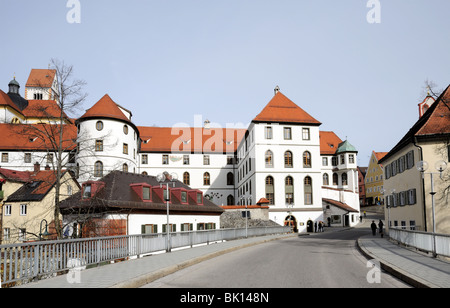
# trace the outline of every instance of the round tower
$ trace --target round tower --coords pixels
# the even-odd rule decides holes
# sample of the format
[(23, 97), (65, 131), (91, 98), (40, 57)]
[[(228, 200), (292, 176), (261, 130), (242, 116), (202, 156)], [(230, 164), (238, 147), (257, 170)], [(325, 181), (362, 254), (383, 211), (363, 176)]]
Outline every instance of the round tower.
[(138, 168), (138, 156), (139, 132), (137, 128), (131, 121), (131, 112), (122, 107), (117, 104), (106, 94), (82, 116), (76, 121), (77, 129), (77, 153), (76, 158), (79, 181), (82, 182), (89, 180), (97, 180), (114, 170), (118, 170), (128, 172), (136, 172)]

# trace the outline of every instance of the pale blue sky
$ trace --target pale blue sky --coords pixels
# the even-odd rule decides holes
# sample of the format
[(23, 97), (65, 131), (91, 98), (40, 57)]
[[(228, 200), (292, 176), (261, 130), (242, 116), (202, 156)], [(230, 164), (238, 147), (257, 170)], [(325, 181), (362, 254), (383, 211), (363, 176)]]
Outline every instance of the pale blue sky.
[(418, 119), (417, 104), (423, 99), (425, 79), (433, 80), (441, 89), (450, 85), (450, 0), (381, 0), (381, 24), (369, 24), (365, 18), (369, 10), (366, 0), (195, 0), (144, 1), (140, 0), (81, 0), (81, 24), (67, 23), (67, 0), (0, 0), (0, 27), (2, 34), (0, 53), (0, 88), (5, 92), (14, 72), (23, 89), (31, 68), (47, 68), (51, 58), (57, 58), (74, 65), (76, 76), (87, 81), (86, 91), (89, 95), (84, 107), (89, 108), (106, 93), (119, 104), (132, 111), (134, 124), (145, 126), (171, 126), (179, 122), (193, 125), (195, 114), (225, 127), (227, 123), (241, 123), (246, 126), (272, 98), (274, 87), (278, 84), (284, 94), (322, 123), (321, 130), (334, 131), (343, 139), (347, 138), (359, 151), (359, 165), (367, 165), (371, 151), (389, 151)]

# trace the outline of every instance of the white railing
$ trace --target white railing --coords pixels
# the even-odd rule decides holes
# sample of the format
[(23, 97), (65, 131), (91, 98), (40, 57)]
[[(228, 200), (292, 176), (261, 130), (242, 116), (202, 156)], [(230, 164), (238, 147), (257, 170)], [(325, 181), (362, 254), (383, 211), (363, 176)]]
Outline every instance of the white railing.
[(391, 227), (389, 230), (389, 234), (390, 238), (399, 242), (405, 245), (419, 249), (424, 251), (433, 253), (433, 255), (439, 255), (443, 256), (450, 257), (450, 235), (433, 233), (419, 231), (407, 230), (399, 228), (395, 228)]
[(231, 229), (222, 229), (171, 233), (169, 247), (167, 247), (166, 234), (147, 234), (90, 238), (58, 240), (5, 245), (0, 245), (0, 286), (9, 286), (19, 282), (29, 281), (54, 275), (59, 272), (67, 271), (74, 267), (86, 266), (120, 259), (125, 260), (131, 257), (139, 257), (143, 255), (178, 248), (242, 238), (254, 236), (259, 236), (292, 232), (290, 227), (276, 226), (274, 227), (266, 227)]

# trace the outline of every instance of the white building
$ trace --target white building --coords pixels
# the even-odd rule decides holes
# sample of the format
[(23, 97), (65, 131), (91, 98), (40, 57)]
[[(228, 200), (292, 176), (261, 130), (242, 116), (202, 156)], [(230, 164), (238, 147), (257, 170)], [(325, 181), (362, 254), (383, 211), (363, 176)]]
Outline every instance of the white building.
[[(293, 225), (299, 232), (308, 231), (307, 227), (318, 221), (327, 221), (323, 211), (331, 205), (322, 199), (335, 200), (355, 210), (342, 214), (341, 225), (352, 225), (358, 221), (359, 204), (356, 162), (357, 150), (347, 142), (343, 141), (332, 132), (321, 132), (319, 128), (322, 124), (281, 93), (277, 87), (275, 94), (266, 106), (251, 122), (247, 129), (213, 128), (207, 120), (202, 127), (159, 127), (137, 126), (132, 122), (132, 112), (114, 102), (107, 94), (102, 98), (73, 123), (67, 119), (74, 145), (68, 148), (68, 156), (81, 181), (97, 180), (114, 170), (140, 174), (156, 175), (164, 172), (175, 173), (180, 181), (194, 189), (202, 191), (206, 197), (218, 205), (254, 204), (263, 197), (269, 201), (269, 217), (277, 223)], [(11, 114), (17, 111), (9, 93), (0, 92), (0, 107)], [(0, 152), (10, 154), (9, 145), (3, 144), (0, 137)], [(44, 94), (39, 99), (39, 104), (44, 104)], [(47, 153), (36, 147), (33, 151)], [(21, 168), (33, 167), (23, 163)], [(27, 119), (23, 115), (19, 124)], [(21, 169), (10, 166), (1, 166), (13, 169)], [(20, 148), (21, 156), (27, 155)], [(10, 116), (5, 118), (6, 123), (10, 120)], [(27, 87), (26, 93), (32, 93)]]

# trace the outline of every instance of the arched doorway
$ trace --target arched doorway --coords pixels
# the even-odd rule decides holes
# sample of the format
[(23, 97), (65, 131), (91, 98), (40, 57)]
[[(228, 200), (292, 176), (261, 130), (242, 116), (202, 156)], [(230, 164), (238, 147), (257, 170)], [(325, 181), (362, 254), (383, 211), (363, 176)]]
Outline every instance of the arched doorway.
[(285, 218), (284, 225), (284, 226), (288, 226), (292, 227), (293, 231), (294, 232), (298, 232), (297, 223), (296, 219), (293, 215), (289, 215)]
[(314, 224), (312, 220), (308, 220), (307, 225), (307, 232), (314, 232)]

